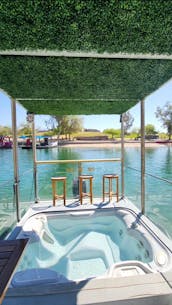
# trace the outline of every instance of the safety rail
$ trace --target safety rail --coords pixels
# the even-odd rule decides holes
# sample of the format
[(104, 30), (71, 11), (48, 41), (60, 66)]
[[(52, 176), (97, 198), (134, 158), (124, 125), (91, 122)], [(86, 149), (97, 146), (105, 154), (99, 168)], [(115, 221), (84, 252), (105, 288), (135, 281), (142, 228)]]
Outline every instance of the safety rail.
[[(97, 164), (101, 162), (102, 163), (106, 164), (110, 162), (116, 163), (120, 164), (121, 160), (120, 158), (113, 158), (97, 159), (93, 159), (89, 158), (91, 159), (87, 159), (57, 160), (38, 160), (36, 161), (36, 165), (37, 169), (43, 165), (56, 165), (60, 167), (55, 170), (57, 170), (55, 175), (58, 176), (62, 175), (68, 177), (68, 182), (66, 187), (67, 193), (68, 198), (74, 198), (71, 196), (75, 196), (75, 184), (77, 180), (80, 175), (87, 174), (91, 171), (97, 170), (97, 166), (88, 166), (85, 164), (93, 163)], [(95, 194), (99, 188), (99, 186), (102, 182), (101, 178), (102, 178), (103, 174), (107, 173), (106, 171), (108, 170), (108, 174), (112, 172), (113, 174), (115, 170), (117, 170), (119, 175), (119, 169), (116, 168), (116, 169), (111, 166), (108, 166), (111, 168), (107, 169), (106, 169), (108, 167), (101, 166), (101, 170), (99, 167), (99, 175), (95, 174), (95, 176), (94, 184)], [(35, 199), (36, 198), (39, 202), (40, 200), (40, 195), (41, 197), (40, 191), (42, 192), (40, 184), (39, 187), (37, 186)], [(47, 199), (53, 190), (49, 189), (49, 185), (47, 184), (46, 195)], [(72, 165), (70, 166), (68, 168), (68, 165)], [(39, 178), (38, 180), (38, 185), (39, 183)], [(39, 190), (39, 195), (38, 192), (38, 188)], [(99, 191), (99, 195), (100, 197), (100, 193)], [(37, 174), (39, 171), (38, 169)], [(50, 176), (49, 179), (51, 178)]]
[(121, 159), (119, 158), (111, 158), (109, 159), (86, 159), (70, 160), (47, 160), (39, 161), (41, 160), (34, 162), (37, 164), (35, 165), (50, 164), (56, 164), (73, 163), (78, 164), (78, 173), (79, 175), (82, 174), (82, 163), (97, 162), (121, 162)]
[[(146, 183), (145, 201), (146, 205), (145, 214), (148, 218), (166, 234), (168, 238), (172, 239), (172, 235), (171, 218), (169, 212), (171, 208), (172, 186), (172, 181), (168, 179), (154, 175), (149, 172), (145, 172), (145, 185)], [(126, 176), (128, 172), (127, 170), (131, 170), (136, 172), (136, 179), (132, 184), (126, 185), (126, 195), (139, 209), (140, 203), (139, 203), (141, 196), (141, 192), (139, 188), (140, 181), (137, 176), (140, 176), (140, 170), (126, 165), (125, 170)], [(153, 179), (157, 183), (152, 182)]]
[(0, 183), (0, 188), (2, 188), (7, 185), (9, 185), (9, 183), (13, 184), (13, 180), (10, 179), (2, 183)]
[[(17, 182), (14, 182), (14, 180), (10, 179), (7, 180), (2, 182), (2, 184), (0, 181), (0, 193), (1, 203), (0, 201), (2, 207), (6, 208), (6, 211), (10, 210), (10, 212), (12, 208), (15, 208), (15, 200), (16, 186)], [(21, 201), (23, 206), (23, 202), (31, 202), (33, 199), (33, 177), (32, 180), (32, 186), (30, 194), (27, 190), (27, 196), (29, 193), (29, 197), (26, 199), (27, 198), (22, 198), (23, 192), (21, 192), (20, 203)], [(33, 169), (28, 169), (20, 174), (20, 178), (18, 181), (18, 184), (19, 182), (21, 187), (22, 179), (27, 176), (30, 172), (31, 175), (33, 173)], [(26, 193), (25, 191), (24, 194)], [(1, 217), (0, 220), (1, 222)], [(10, 187), (11, 185), (11, 189)], [(7, 187), (7, 191), (6, 189)]]
[[(145, 175), (149, 176), (162, 181), (167, 182), (167, 183), (172, 184), (172, 181), (158, 176), (152, 174), (147, 172), (145, 172)], [(137, 169), (127, 166), (124, 168), (126, 168), (136, 171), (140, 173), (141, 171)]]
[(66, 163), (77, 163), (94, 162), (119, 162), (122, 160), (119, 158), (111, 158), (109, 159), (84, 159), (68, 160), (42, 160), (44, 161), (38, 160), (37, 159), (36, 164), (49, 164)]

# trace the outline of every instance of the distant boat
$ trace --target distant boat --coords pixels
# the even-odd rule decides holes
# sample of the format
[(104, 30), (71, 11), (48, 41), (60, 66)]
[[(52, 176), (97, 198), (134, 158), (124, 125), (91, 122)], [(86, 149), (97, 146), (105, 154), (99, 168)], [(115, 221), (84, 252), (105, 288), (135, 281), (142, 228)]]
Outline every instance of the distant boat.
[(159, 140), (157, 141), (156, 142), (156, 143), (161, 144), (167, 144), (172, 143), (172, 140)]
[[(53, 141), (51, 140), (47, 137), (46, 136), (43, 140), (43, 142), (37, 143), (36, 146), (37, 149), (44, 149), (53, 148), (58, 146), (58, 141)], [(21, 146), (19, 146), (23, 149), (32, 149), (32, 143), (30, 139), (27, 139), (26, 142), (27, 143)]]
[(32, 144), (30, 145), (21, 145), (20, 148), (25, 149), (32, 149)]
[(51, 142), (47, 144), (42, 143), (39, 145), (38, 143), (36, 146), (37, 149), (40, 149), (53, 148), (58, 146), (58, 141), (53, 141), (55, 142)]
[(11, 149), (12, 147), (12, 141), (11, 141), (9, 136), (0, 136), (0, 149)]
[(30, 138), (27, 138), (25, 144), (21, 145), (20, 147), (23, 149), (32, 149), (32, 143)]

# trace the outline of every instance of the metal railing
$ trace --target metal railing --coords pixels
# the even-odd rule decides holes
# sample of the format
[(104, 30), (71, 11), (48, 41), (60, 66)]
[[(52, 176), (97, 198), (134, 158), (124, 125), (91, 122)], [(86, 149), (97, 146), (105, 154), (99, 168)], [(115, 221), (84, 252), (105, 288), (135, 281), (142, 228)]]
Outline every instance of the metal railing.
[[(152, 177), (159, 180), (166, 182), (172, 185), (172, 181), (158, 176), (152, 174), (147, 172), (145, 172), (145, 175), (148, 176)], [(140, 173), (141, 171), (137, 169), (127, 166), (126, 168), (128, 168), (132, 170), (136, 171)]]
[[(171, 209), (172, 187), (172, 181), (168, 179), (152, 174), (149, 172), (145, 172), (145, 190), (146, 188), (145, 197), (145, 215), (157, 226), (172, 240), (172, 230), (171, 219), (172, 219), (170, 211)], [(139, 187), (140, 185), (140, 170), (129, 166), (125, 166), (125, 174), (128, 175), (130, 170), (136, 172), (135, 179), (133, 175), (132, 184), (130, 180), (126, 187), (126, 195), (139, 209), (141, 204), (140, 202), (141, 198), (141, 191)], [(132, 194), (130, 193), (132, 188)]]
[(73, 163), (78, 164), (78, 175), (81, 175), (82, 173), (82, 163), (97, 162), (121, 162), (121, 159), (119, 158), (112, 158), (110, 159), (88, 159), (72, 160), (48, 160), (38, 161), (37, 159), (36, 163), (35, 161), (36, 165), (51, 164), (56, 164)]
[[(117, 173), (117, 171), (120, 176), (120, 167), (111, 166), (103, 166), (103, 163), (120, 163), (122, 159), (118, 158), (111, 158), (107, 159), (86, 159), (64, 160), (50, 160), (36, 161), (38, 178), (37, 198), (45, 197), (47, 201), (52, 191), (50, 183), (47, 184), (45, 193), (45, 187), (46, 186), (42, 187), (41, 179), (42, 183), (45, 178), (51, 181), (51, 176), (59, 176), (64, 175), (68, 177), (67, 190), (68, 198), (72, 199), (72, 187), (73, 183), (77, 180), (79, 175), (86, 174), (91, 172), (95, 172), (94, 179), (94, 187), (97, 198), (102, 192), (100, 185), (102, 184), (102, 180), (103, 174), (112, 173)], [(42, 170), (42, 165), (57, 165), (53, 169), (49, 171), (48, 166)], [(98, 163), (94, 166), (89, 165), (89, 163)], [(97, 165), (102, 162), (102, 165)], [(46, 172), (49, 174), (46, 176)], [(38, 192), (38, 187), (39, 189), (39, 195)], [(99, 189), (99, 194), (98, 192)]]
[(94, 162), (119, 162), (122, 160), (119, 158), (111, 158), (109, 159), (88, 159), (66, 160), (44, 160), (42, 161), (38, 160), (37, 159), (36, 164), (55, 164), (60, 163), (58, 164), (63, 163), (77, 163)]

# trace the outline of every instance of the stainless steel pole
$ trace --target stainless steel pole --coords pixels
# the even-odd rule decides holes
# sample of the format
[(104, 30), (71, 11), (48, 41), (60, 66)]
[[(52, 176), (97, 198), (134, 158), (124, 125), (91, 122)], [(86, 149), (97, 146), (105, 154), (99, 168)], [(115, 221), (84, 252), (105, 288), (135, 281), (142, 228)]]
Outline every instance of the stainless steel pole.
[(37, 161), (36, 154), (36, 139), (35, 122), (35, 117), (33, 113), (32, 116), (33, 114), (32, 127), (32, 142), (33, 158), (33, 171), (34, 187), (34, 191), (35, 203), (38, 203), (39, 199), (38, 198), (38, 191), (37, 174), (37, 168), (36, 159)]
[(121, 187), (122, 199), (124, 196), (124, 127), (123, 120), (123, 116), (122, 113), (120, 117), (121, 127)]
[(141, 107), (141, 211), (144, 215), (145, 213), (145, 104), (143, 99), (140, 103)]
[(12, 122), (12, 126), (13, 144), (13, 155), (14, 173), (14, 182), (13, 186), (14, 190), (14, 195), (16, 207), (16, 213), (17, 221), (20, 221), (20, 216), (19, 199), (19, 184), (20, 180), (19, 179), (18, 162), (18, 150), (17, 133), (16, 115), (16, 101), (13, 99), (11, 99), (11, 104)]

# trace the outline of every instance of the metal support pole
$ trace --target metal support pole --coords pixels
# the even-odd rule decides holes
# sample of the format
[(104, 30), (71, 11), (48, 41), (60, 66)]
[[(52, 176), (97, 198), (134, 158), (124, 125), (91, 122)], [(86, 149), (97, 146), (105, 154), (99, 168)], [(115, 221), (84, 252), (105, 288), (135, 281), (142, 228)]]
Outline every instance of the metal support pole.
[(12, 126), (13, 144), (13, 155), (14, 173), (14, 185), (13, 183), (14, 191), (14, 195), (16, 207), (16, 213), (17, 221), (20, 221), (20, 217), (19, 200), (19, 179), (18, 162), (18, 150), (17, 133), (16, 116), (16, 101), (13, 99), (11, 99), (11, 104), (12, 122)]
[(145, 212), (145, 104), (143, 99), (140, 103), (141, 107), (141, 211), (143, 215)]
[(121, 188), (122, 198), (124, 198), (124, 127), (123, 120), (123, 116), (122, 113), (120, 117), (121, 127)]
[(35, 122), (35, 118), (33, 113), (32, 128), (32, 142), (33, 158), (33, 171), (34, 187), (34, 191), (35, 203), (38, 203), (39, 199), (38, 198), (38, 191), (37, 174), (37, 168), (36, 159), (37, 161), (36, 154), (36, 139)]

